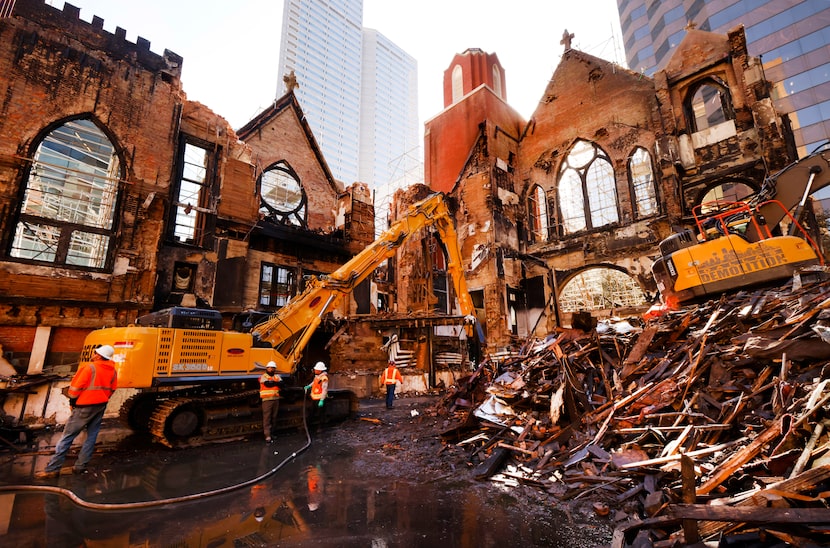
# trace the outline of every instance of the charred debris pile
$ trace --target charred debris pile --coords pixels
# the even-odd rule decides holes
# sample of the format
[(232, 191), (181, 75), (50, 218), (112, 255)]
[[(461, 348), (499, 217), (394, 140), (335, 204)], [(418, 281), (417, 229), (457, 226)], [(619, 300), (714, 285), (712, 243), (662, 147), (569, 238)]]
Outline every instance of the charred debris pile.
[(477, 478), (539, 487), (560, 500), (580, 500), (615, 522), (614, 546), (667, 546), (732, 541), (806, 546), (830, 544), (830, 311), (830, 283), (821, 276), (808, 283), (798, 277), (778, 288), (734, 293), (652, 319), (630, 318), (624, 321), (602, 322), (590, 331), (564, 330), (530, 342), (519, 351), (490, 357), (469, 376), (459, 380), (437, 404), (436, 412), (453, 418), (457, 426), (442, 433), (443, 441), (465, 449)]

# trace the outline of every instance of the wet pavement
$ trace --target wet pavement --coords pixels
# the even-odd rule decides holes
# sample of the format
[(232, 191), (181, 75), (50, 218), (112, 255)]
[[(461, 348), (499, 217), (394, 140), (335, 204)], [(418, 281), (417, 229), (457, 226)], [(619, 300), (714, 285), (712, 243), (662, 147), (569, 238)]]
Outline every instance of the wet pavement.
[[(88, 474), (71, 475), (72, 452), (59, 479), (33, 480), (32, 475), (45, 466), (60, 435), (39, 435), (37, 451), (0, 452), (0, 546), (34, 547), (73, 546), (108, 547), (147, 546), (171, 547), (302, 546), (375, 547), (459, 546), (466, 547), (541, 546), (582, 548), (607, 545), (611, 529), (602, 523), (579, 522), (556, 508), (534, 506), (523, 494), (465, 478), (466, 471), (419, 474), (411, 472), (418, 463), (406, 462), (406, 453), (391, 450), (401, 438), (381, 400), (364, 400), (358, 417), (309, 433), (294, 431), (279, 435), (270, 446), (257, 437), (198, 448), (172, 450), (150, 443), (147, 439), (112, 424), (103, 431)], [(396, 404), (396, 419), (400, 424), (429, 400)]]

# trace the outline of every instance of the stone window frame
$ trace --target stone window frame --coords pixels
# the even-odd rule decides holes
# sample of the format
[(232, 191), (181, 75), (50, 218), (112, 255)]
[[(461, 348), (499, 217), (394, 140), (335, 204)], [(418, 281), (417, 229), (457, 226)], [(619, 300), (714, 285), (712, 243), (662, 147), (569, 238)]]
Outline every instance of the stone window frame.
[(451, 285), (452, 286), (448, 270), (449, 257), (445, 246), (436, 232), (430, 232), (430, 236), (427, 240), (427, 249), (429, 256), (428, 262), (431, 271), (430, 275), (431, 279), (432, 292), (436, 299), (434, 309), (436, 312), (449, 314), (453, 309)]
[[(660, 213), (660, 204), (656, 182), (656, 174), (651, 154), (645, 147), (636, 146), (628, 157), (627, 168), (634, 215), (637, 220), (655, 216)], [(648, 166), (648, 174), (635, 173), (636, 169), (635, 162), (638, 156), (645, 155), (644, 161), (638, 164)], [(643, 205), (651, 205), (646, 211)]]
[(451, 75), (451, 86), (452, 104), (456, 103), (464, 97), (463, 74), (463, 69), (460, 64), (456, 64), (453, 68)]
[[(533, 243), (549, 241), (550, 237), (551, 220), (550, 207), (545, 190), (540, 184), (534, 184), (528, 193), (527, 202), (528, 228), (531, 242)], [(540, 205), (540, 198), (542, 202)]]
[[(44, 128), (32, 142), (28, 156), (32, 160), (21, 170), (16, 221), (10, 230), (5, 255), (7, 260), (29, 264), (43, 264), (87, 271), (104, 272), (111, 271), (117, 243), (119, 220), (122, 216), (120, 184), (124, 170), (122, 154), (115, 138), (97, 118), (89, 113), (58, 120)], [(53, 205), (61, 210), (50, 216), (44, 201), (31, 198), (38, 180), (41, 185), (61, 188), (55, 195), (59, 201)], [(106, 152), (100, 138), (97, 143), (80, 137), (81, 133), (106, 139), (109, 159), (104, 173), (89, 171), (96, 165), (103, 165), (103, 157), (95, 159), (95, 151)], [(21, 243), (22, 231), (28, 231), (30, 242), (32, 237), (42, 241), (43, 249), (26, 248)], [(84, 141), (82, 147), (73, 147), (71, 140), (61, 140), (60, 130), (67, 126), (78, 141)], [(67, 200), (66, 189), (71, 186), (76, 192), (86, 186), (91, 195)], [(94, 253), (90, 248), (86, 255), (74, 253), (94, 246), (100, 250)], [(41, 153), (44, 144), (50, 139), (54, 146)], [(96, 264), (80, 264), (81, 260), (96, 261)], [(101, 196), (92, 199), (93, 191)], [(42, 231), (43, 241), (36, 233)], [(42, 214), (37, 214), (38, 204)], [(73, 203), (81, 207), (71, 208)], [(76, 236), (79, 232), (87, 236)]]
[[(213, 231), (216, 223), (219, 194), (216, 175), (217, 159), (220, 153), (219, 146), (182, 133), (177, 153), (175, 177), (171, 186), (171, 202), (168, 233), (169, 241), (178, 245), (186, 245), (206, 249), (213, 245)], [(205, 152), (201, 159), (194, 155), (199, 150)]]
[[(307, 229), (308, 198), (301, 179), (287, 160), (278, 160), (262, 170), (257, 180), (257, 192), (260, 197), (260, 213), (267, 219), (278, 224), (288, 224)], [(276, 173), (284, 180), (294, 182), (299, 190), (299, 198), (294, 206), (281, 207), (280, 200), (268, 200), (266, 194), (271, 191), (263, 188), (264, 180), (270, 173)]]
[(266, 310), (277, 310), (288, 303), (297, 293), (297, 270), (289, 266), (263, 261), (260, 265), (258, 297), (258, 308)]
[[(556, 193), (558, 216), (557, 228), (561, 236), (570, 236), (619, 223), (620, 217), (619, 202), (616, 177), (610, 155), (594, 141), (578, 138), (571, 145), (560, 166), (557, 178)], [(588, 158), (589, 146), (593, 152)], [(601, 187), (592, 183), (601, 182)], [(570, 180), (565, 182), (566, 174)], [(567, 196), (565, 190), (571, 190)], [(603, 196), (610, 193), (612, 197)]]
[[(716, 75), (709, 75), (694, 83), (688, 87), (683, 103), (684, 113), (690, 133), (696, 133), (716, 126), (730, 120), (734, 120), (736, 116), (729, 87), (723, 79)], [(710, 111), (706, 115), (707, 103), (709, 103)], [(708, 94), (706, 90), (712, 90)]]

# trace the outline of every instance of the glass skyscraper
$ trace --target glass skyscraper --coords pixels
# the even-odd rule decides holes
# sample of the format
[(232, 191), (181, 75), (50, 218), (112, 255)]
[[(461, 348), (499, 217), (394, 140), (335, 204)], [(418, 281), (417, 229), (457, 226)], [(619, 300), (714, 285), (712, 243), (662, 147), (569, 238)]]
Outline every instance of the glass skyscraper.
[(418, 152), (417, 64), (414, 59), (377, 31), (363, 28), (363, 0), (285, 0), (279, 63), (280, 87), (282, 77), (293, 70), (299, 86), (294, 91), (334, 176), (346, 185), (360, 180), (375, 190), (389, 184), (399, 176), (401, 159), (408, 157), (414, 147)]
[(725, 34), (739, 25), (744, 25), (749, 53), (762, 59), (767, 79), (774, 83), (772, 94), (778, 112), (789, 113), (800, 157), (814, 150), (818, 144), (830, 139), (830, 0), (617, 0), (628, 66), (649, 76), (665, 66), (673, 51), (683, 38), (690, 22), (697, 29)]

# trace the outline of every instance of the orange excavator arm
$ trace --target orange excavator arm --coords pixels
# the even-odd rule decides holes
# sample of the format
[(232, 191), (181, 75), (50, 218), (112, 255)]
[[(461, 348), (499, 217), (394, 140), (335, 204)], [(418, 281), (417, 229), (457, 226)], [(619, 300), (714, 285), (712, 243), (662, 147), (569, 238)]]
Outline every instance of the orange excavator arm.
[[(800, 213), (808, 196), (825, 187), (830, 185), (830, 147), (826, 144), (811, 154), (789, 165), (783, 169), (767, 178), (754, 201), (759, 204), (757, 210), (765, 220), (766, 226), (773, 230), (786, 216), (786, 211), (796, 210), (793, 216), (799, 221)], [(748, 226), (746, 237), (751, 241), (757, 241), (763, 239), (763, 235), (757, 234), (755, 226)]]
[(305, 347), (326, 313), (333, 309), (341, 298), (350, 293), (380, 265), (386, 260), (394, 256), (397, 250), (414, 234), (423, 228), (434, 226), (446, 248), (448, 256), (448, 271), (452, 277), (460, 308), (464, 315), (471, 316), (475, 310), (466, 286), (456, 230), (443, 195), (436, 193), (411, 206), (404, 216), (394, 224), (372, 243), (333, 273), (311, 280), (303, 293), (294, 298), (277, 312), (254, 328), (253, 335), (263, 341), (270, 343), (285, 362), (286, 369), (294, 369)]

